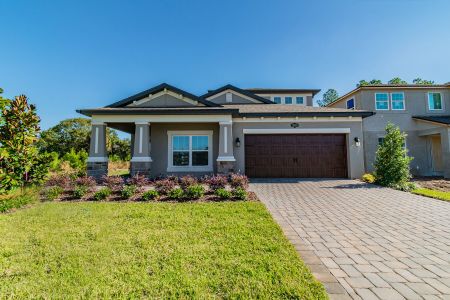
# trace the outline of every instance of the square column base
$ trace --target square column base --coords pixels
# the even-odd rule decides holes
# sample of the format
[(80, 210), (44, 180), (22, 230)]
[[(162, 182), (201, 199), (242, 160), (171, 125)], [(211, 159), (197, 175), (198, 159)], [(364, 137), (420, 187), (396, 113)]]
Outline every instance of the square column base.
[(91, 176), (98, 180), (99, 179), (101, 179), (101, 177), (108, 174), (108, 163), (107, 161), (105, 162), (87, 162), (87, 175), (90, 176)]
[(142, 175), (149, 177), (150, 176), (151, 166), (151, 162), (139, 162), (135, 161), (134, 163), (133, 160), (130, 164), (130, 175), (133, 176), (137, 174)]
[(228, 174), (236, 172), (235, 171), (235, 161), (217, 161), (217, 173), (220, 174), (228, 175)]

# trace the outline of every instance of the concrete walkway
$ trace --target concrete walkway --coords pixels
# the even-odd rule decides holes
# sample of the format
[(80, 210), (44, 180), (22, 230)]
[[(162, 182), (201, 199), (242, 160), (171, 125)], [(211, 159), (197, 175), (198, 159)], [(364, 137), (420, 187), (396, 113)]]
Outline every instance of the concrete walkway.
[(450, 299), (450, 202), (436, 200), (389, 189), (377, 187), (352, 180), (275, 180), (253, 180), (250, 187), (266, 205), (318, 280), (323, 282), (332, 299)]

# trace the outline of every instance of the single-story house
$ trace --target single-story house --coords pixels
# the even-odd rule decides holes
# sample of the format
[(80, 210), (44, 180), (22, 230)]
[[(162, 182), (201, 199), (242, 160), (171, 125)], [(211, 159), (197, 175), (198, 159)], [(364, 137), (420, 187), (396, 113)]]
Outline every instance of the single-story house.
[(106, 128), (110, 127), (131, 134), (132, 149), (131, 174), (141, 173), (152, 177), (173, 174), (190, 174), (199, 175), (215, 173), (241, 172), (251, 177), (355, 178), (364, 174), (364, 150), (362, 120), (374, 112), (353, 109), (313, 107), (313, 97), (320, 91), (315, 89), (241, 89), (231, 85), (227, 85), (198, 96), (164, 83), (104, 107), (81, 109), (77, 112), (92, 118), (92, 129), (87, 174), (98, 177), (107, 173), (108, 161), (106, 146)]

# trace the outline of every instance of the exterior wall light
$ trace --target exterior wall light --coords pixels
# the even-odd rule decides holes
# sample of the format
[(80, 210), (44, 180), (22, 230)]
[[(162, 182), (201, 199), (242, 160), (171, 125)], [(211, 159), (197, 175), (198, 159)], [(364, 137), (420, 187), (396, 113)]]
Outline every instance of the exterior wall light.
[(239, 138), (238, 136), (235, 140), (235, 145), (236, 147), (240, 147), (241, 143)]
[(356, 147), (360, 147), (361, 144), (360, 139), (359, 137), (356, 137), (354, 138), (355, 144)]

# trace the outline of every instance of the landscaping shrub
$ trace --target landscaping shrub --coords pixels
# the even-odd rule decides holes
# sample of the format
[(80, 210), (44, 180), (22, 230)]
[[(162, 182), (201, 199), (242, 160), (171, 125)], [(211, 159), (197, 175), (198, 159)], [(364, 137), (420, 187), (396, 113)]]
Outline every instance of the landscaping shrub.
[(85, 187), (89, 190), (90, 190), (97, 185), (96, 181), (93, 177), (89, 176), (83, 176), (78, 178), (77, 178), (75, 182), (76, 182), (77, 186), (81, 186)]
[(194, 184), (196, 185), (191, 185), (186, 188), (185, 193), (186, 197), (190, 199), (198, 199), (204, 196), (205, 192), (205, 188), (202, 185), (198, 184)]
[(60, 197), (64, 190), (62, 187), (58, 186), (51, 186), (53, 187), (49, 187), (44, 190), (44, 196), (46, 200), (51, 201), (55, 200)]
[(145, 186), (149, 184), (149, 181), (147, 177), (143, 175), (135, 174), (137, 175), (135, 175), (127, 180), (127, 184), (135, 186), (139, 191), (142, 191), (144, 187)]
[(142, 196), (142, 200), (147, 201), (155, 200), (159, 198), (159, 194), (158, 191), (154, 190), (149, 190), (145, 192), (144, 192)]
[(405, 190), (409, 189), (409, 181), (411, 177), (409, 165), (412, 159), (412, 158), (408, 156), (407, 149), (404, 148), (406, 138), (406, 134), (402, 133), (399, 128), (390, 123), (386, 127), (386, 134), (381, 145), (377, 148), (375, 163), (374, 162), (376, 183), (385, 186)]
[(362, 181), (369, 183), (374, 183), (375, 181), (376, 180), (374, 175), (369, 173), (367, 173), (363, 175), (361, 179), (362, 179)]
[(74, 198), (80, 199), (84, 197), (88, 192), (88, 187), (84, 186), (76, 186), (74, 189), (72, 194)]
[(232, 195), (232, 193), (224, 188), (219, 188), (215, 190), (215, 195), (219, 197), (221, 199), (230, 199)]
[(190, 186), (196, 185), (198, 182), (198, 180), (194, 177), (190, 175), (186, 175), (186, 176), (181, 177), (179, 181), (181, 188), (183, 188), (185, 190)]
[(246, 190), (241, 187), (236, 187), (232, 192), (233, 199), (234, 198), (238, 200), (246, 200), (247, 198), (247, 194)]
[(155, 183), (155, 190), (159, 193), (163, 195), (167, 195), (176, 185), (176, 184), (173, 180), (167, 179), (160, 179), (162, 180), (157, 180)]
[(127, 185), (125, 186), (124, 186), (121, 192), (121, 197), (125, 199), (129, 199), (130, 198), (135, 194), (137, 190), (136, 186), (132, 185)]
[(70, 174), (68, 173), (63, 173), (59, 174), (55, 174), (50, 177), (46, 182), (45, 184), (47, 187), (58, 186), (64, 189), (70, 189), (73, 185), (74, 181), (72, 179)]
[(221, 188), (225, 188), (226, 185), (228, 181), (226, 176), (220, 175), (212, 175), (214, 176), (204, 178), (205, 183), (208, 184), (209, 188), (214, 191)]
[(102, 183), (112, 190), (110, 191), (117, 192), (121, 190), (124, 184), (124, 179), (120, 176), (108, 176), (104, 175), (102, 178)]
[(248, 187), (249, 181), (247, 176), (241, 174), (237, 174), (237, 173), (235, 174), (231, 174), (230, 179), (230, 185), (234, 188), (240, 187), (244, 189), (247, 189)]
[(168, 198), (172, 199), (173, 200), (179, 200), (185, 197), (184, 192), (181, 188), (174, 188), (168, 192)]
[(111, 194), (111, 189), (107, 188), (109, 187), (105, 187), (94, 193), (93, 199), (96, 201), (104, 200), (110, 196)]

